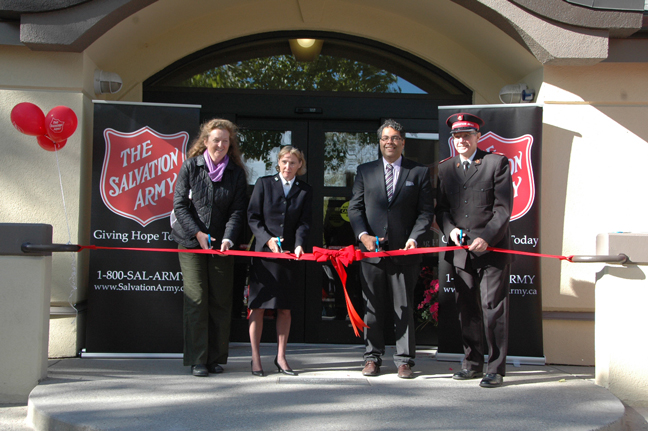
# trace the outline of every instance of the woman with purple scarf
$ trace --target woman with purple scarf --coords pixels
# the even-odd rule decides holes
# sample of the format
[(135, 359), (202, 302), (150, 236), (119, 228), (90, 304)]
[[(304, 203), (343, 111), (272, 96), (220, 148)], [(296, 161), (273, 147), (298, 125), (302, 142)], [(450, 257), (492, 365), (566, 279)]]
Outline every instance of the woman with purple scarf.
[[(236, 242), (245, 222), (247, 178), (237, 142), (237, 128), (232, 122), (222, 119), (212, 119), (201, 126), (200, 133), (193, 143), (179, 172), (174, 195), (174, 212), (177, 222), (173, 225), (171, 237), (179, 244), (179, 249), (210, 249), (216, 247), (222, 251), (230, 249)], [(193, 253), (178, 253), (183, 279), (184, 287), (184, 352), (183, 361), (185, 366), (191, 366), (192, 375), (201, 377), (223, 372), (222, 364), (227, 364), (233, 291), (233, 257)]]

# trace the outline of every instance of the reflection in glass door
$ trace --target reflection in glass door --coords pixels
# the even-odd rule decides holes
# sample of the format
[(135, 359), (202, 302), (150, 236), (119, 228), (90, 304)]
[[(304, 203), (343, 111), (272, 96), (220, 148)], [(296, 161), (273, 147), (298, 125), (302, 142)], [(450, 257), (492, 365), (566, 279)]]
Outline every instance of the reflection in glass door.
[(356, 171), (358, 165), (375, 160), (379, 151), (375, 132), (325, 132), (324, 149), (325, 158), (324, 187), (352, 187)]
[[(324, 136), (325, 167), (324, 172), (324, 189), (332, 193), (323, 193), (323, 214), (322, 247), (332, 249), (339, 249), (356, 243), (347, 214), (349, 202), (357, 168), (360, 164), (375, 160), (379, 151), (375, 132), (325, 131)], [(321, 317), (323, 321), (341, 321), (339, 330), (348, 332), (350, 325), (343, 288), (339, 276), (335, 272), (331, 264), (324, 264), (322, 268), (322, 306)], [(358, 278), (358, 264), (347, 268), (348, 279), (347, 284), (347, 292), (354, 307), (362, 317), (363, 309), (362, 295)]]
[[(315, 197), (318, 209), (314, 211), (313, 230), (313, 245), (331, 249), (338, 249), (357, 244), (347, 216), (348, 204), (352, 196), (353, 183), (358, 165), (376, 159), (379, 151), (375, 132), (379, 126), (379, 121), (309, 121), (309, 146), (312, 160), (317, 167), (312, 170), (309, 180), (316, 190)], [(307, 282), (314, 287), (307, 292), (306, 333), (307, 341), (329, 343), (361, 343), (362, 339), (355, 336), (348, 317), (344, 293), (339, 276), (331, 264), (319, 264), (312, 272)], [(347, 267), (347, 292), (354, 307), (361, 317), (364, 312), (359, 276), (359, 264), (354, 264)]]

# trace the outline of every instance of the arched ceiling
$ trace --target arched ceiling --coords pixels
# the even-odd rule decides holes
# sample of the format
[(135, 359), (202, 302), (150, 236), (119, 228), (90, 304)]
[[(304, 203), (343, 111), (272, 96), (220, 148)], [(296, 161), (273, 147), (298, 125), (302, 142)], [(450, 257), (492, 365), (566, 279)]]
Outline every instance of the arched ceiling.
[[(519, 19), (529, 15), (559, 27), (570, 27), (571, 32), (598, 32), (606, 37), (621, 38), (627, 37), (642, 29), (645, 5), (644, 0), (544, 0), (540, 2), (532, 0), (451, 0), (490, 22), (538, 56), (530, 35), (530, 26), (538, 25), (531, 19)], [(81, 52), (100, 36), (126, 17), (159, 0), (0, 0), (0, 24), (9, 21), (20, 25), (20, 41), (32, 49)], [(435, 2), (405, 1), (396, 8), (389, 2), (360, 0), (347, 0), (347, 3), (357, 3), (381, 8), (386, 6), (392, 14), (409, 14), (436, 8), (440, 5)], [(332, 0), (297, 0), (304, 21), (319, 21), (323, 12)], [(415, 17), (431, 18), (426, 12)], [(543, 43), (539, 39), (535, 45)]]
[[(606, 58), (610, 34), (629, 34), (641, 28), (642, 13), (624, 11), (576, 12), (585, 9), (560, 0), (544, 0), (548, 8), (539, 7), (529, 0), (437, 0), (431, 1), (401, 0), (396, 4), (390, 0), (171, 0), (56, 0), (56, 4), (69, 2), (69, 8), (20, 15), (20, 36), (22, 43), (35, 50), (73, 51), (84, 52), (88, 59), (102, 69), (119, 73), (124, 80), (125, 89), (132, 88), (168, 65), (196, 51), (227, 40), (273, 31), (315, 30), (353, 35), (378, 41), (398, 48), (421, 58), (444, 70), (475, 90), (479, 100), (497, 100), (495, 91), (503, 85), (516, 82), (547, 64), (558, 65), (578, 65), (593, 64)], [(0, 0), (0, 10), (9, 3), (34, 5), (39, 2)]]
[[(417, 0), (401, 0), (396, 11), (389, 0), (237, 0), (200, 0), (184, 3), (173, 0), (160, 0), (119, 22), (84, 51), (99, 68), (119, 73), (123, 77), (126, 91), (172, 63), (198, 50), (229, 40), (251, 35), (276, 31), (313, 30), (352, 35), (374, 40), (401, 49), (425, 60), (447, 72), (477, 92), (476, 99), (497, 101), (497, 92), (504, 85), (516, 82), (542, 66), (529, 51), (498, 28), (479, 16), (448, 0), (425, 2)], [(489, 94), (478, 95), (482, 88), (489, 88)]]

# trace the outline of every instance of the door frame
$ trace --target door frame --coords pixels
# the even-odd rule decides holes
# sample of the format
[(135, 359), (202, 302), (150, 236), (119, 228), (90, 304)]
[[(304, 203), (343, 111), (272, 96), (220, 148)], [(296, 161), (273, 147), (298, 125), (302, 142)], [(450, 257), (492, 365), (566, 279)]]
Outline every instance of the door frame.
[[(144, 102), (190, 104), (201, 105), (201, 122), (217, 117), (230, 119), (242, 128), (253, 124), (257, 127), (266, 126), (271, 130), (281, 130), (280, 124), (297, 126), (298, 135), (293, 138), (314, 142), (303, 146), (296, 142), (296, 146), (305, 151), (308, 171), (304, 180), (326, 196), (326, 189), (323, 185), (324, 166), (313, 161), (324, 159), (324, 145), (315, 143), (326, 129), (335, 126), (345, 127), (356, 130), (372, 123), (375, 132), (385, 119), (392, 118), (402, 124), (407, 132), (417, 132), (438, 133), (438, 106), (472, 104), (471, 95), (454, 95), (442, 97), (416, 94), (384, 94), (278, 91), (240, 90), (148, 87), (144, 93)], [(360, 343), (363, 339), (355, 337), (351, 328), (342, 323), (335, 331), (341, 336), (330, 338), (331, 332), (321, 322), (321, 299), (322, 281), (320, 277), (314, 277), (308, 280), (302, 311), (294, 311), (290, 342)], [(322, 235), (323, 223), (323, 199), (315, 199), (313, 203), (313, 221), (311, 231), (311, 239)], [(231, 341), (248, 341), (247, 322), (234, 314)], [(265, 322), (262, 341), (269, 342), (276, 340), (276, 331), (271, 322)], [(308, 274), (317, 270), (318, 263), (306, 262)], [(350, 195), (350, 191), (340, 187), (336, 192)], [(246, 260), (238, 259), (238, 268), (243, 268)], [(310, 245), (320, 245), (316, 238)], [(248, 197), (253, 187), (248, 186)], [(235, 308), (235, 313), (241, 312)]]

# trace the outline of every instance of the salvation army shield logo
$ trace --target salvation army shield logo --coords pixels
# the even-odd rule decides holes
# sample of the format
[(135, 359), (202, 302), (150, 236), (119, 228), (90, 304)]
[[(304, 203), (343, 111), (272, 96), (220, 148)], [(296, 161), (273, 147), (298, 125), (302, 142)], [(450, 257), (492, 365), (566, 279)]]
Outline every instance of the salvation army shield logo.
[[(511, 219), (511, 222), (522, 217), (529, 211), (533, 204), (535, 199), (535, 184), (531, 159), (531, 149), (533, 142), (533, 136), (528, 134), (517, 138), (512, 139), (504, 138), (492, 132), (489, 132), (480, 137), (478, 147), (484, 151), (489, 152), (496, 152), (504, 154), (508, 158), (512, 178), (514, 197)], [(457, 154), (450, 137), (449, 143), (452, 158)]]
[(178, 173), (184, 160), (189, 134), (183, 131), (172, 135), (164, 135), (146, 126), (134, 132), (126, 133), (107, 128), (103, 132), (106, 148), (101, 174), (100, 185), (101, 197), (105, 205), (114, 213), (135, 221), (144, 227), (152, 222), (169, 216), (173, 208), (173, 196)]
[(65, 122), (61, 120), (56, 118), (52, 118), (49, 125), (50, 130), (54, 133), (61, 133), (63, 130), (65, 123)]

